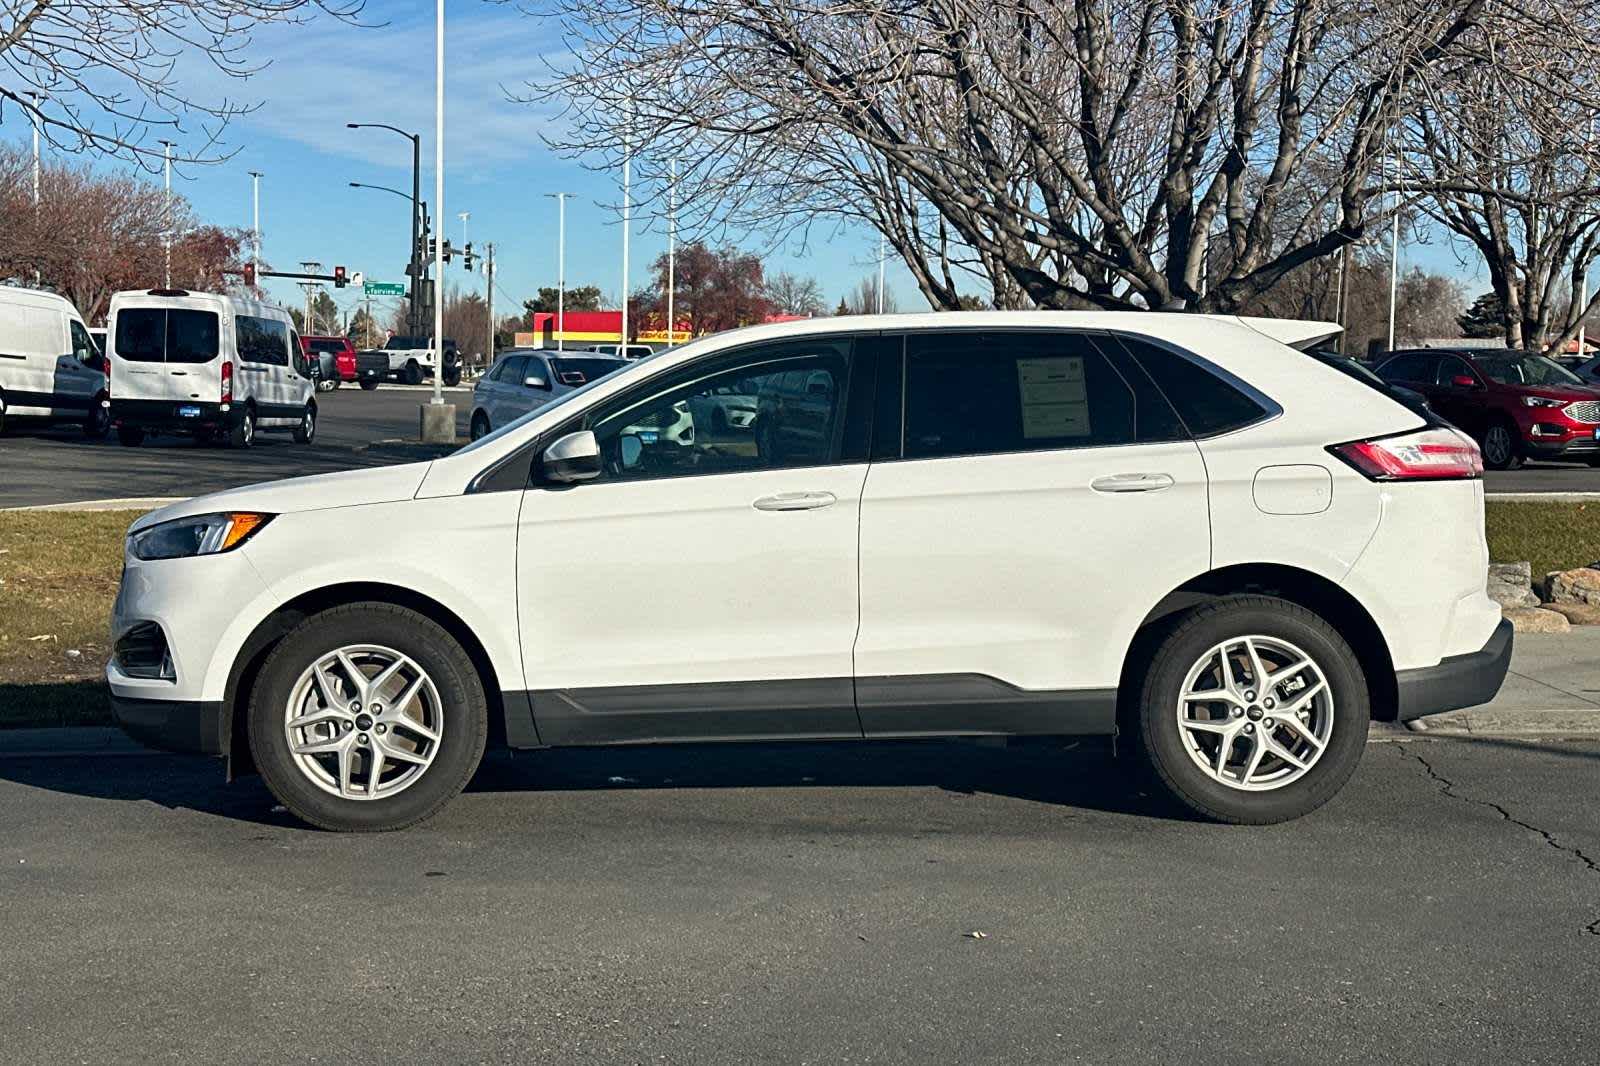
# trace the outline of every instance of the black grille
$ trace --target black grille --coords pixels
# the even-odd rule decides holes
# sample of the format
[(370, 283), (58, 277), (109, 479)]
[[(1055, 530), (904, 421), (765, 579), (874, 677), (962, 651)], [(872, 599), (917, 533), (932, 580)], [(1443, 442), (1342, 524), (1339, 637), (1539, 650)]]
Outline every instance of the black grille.
[(129, 677), (156, 679), (174, 679), (175, 675), (165, 636), (160, 626), (153, 622), (139, 622), (117, 639), (114, 654), (119, 669)]

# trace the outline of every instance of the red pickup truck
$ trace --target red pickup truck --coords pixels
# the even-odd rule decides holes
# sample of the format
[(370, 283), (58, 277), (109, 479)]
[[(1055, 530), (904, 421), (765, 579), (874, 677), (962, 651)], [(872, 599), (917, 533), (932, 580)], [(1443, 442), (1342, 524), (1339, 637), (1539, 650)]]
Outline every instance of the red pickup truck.
[(303, 336), (300, 341), (303, 351), (317, 369), (317, 388), (326, 391), (337, 388), (344, 381), (357, 381), (356, 352), (348, 338), (339, 336)]

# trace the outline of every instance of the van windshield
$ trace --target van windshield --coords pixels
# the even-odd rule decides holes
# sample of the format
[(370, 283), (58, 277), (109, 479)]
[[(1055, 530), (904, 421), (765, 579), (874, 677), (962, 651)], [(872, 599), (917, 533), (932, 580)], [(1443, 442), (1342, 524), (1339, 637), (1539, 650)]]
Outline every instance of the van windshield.
[(131, 361), (181, 363), (207, 363), (219, 355), (219, 318), (216, 312), (186, 309), (150, 308), (125, 308), (118, 311), (113, 349), (119, 357)]

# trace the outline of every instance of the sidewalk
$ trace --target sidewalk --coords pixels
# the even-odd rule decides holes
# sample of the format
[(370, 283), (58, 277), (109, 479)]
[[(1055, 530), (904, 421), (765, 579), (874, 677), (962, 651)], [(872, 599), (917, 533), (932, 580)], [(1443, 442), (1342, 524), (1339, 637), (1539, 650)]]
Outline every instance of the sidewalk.
[(1434, 715), (1408, 724), (1414, 732), (1443, 736), (1460, 735), (1554, 739), (1600, 735), (1600, 627), (1577, 627), (1567, 634), (1518, 634), (1514, 641), (1511, 668), (1499, 693), (1490, 704)]

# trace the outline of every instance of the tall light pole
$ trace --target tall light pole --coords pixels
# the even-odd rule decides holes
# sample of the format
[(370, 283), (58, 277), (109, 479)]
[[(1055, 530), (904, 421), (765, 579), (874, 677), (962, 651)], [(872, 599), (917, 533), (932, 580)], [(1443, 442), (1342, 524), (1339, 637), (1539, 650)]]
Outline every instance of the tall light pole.
[(259, 187), (262, 172), (250, 171), (249, 175), (252, 179), (252, 202), (253, 232), (252, 262), (258, 273), (261, 247), (260, 230), (260, 210)]
[[(445, 52), (445, 0), (436, 0), (436, 33), (435, 208), (441, 219), (444, 211), (444, 143), (445, 125), (444, 102)], [(443, 406), (442, 383), (444, 367), (443, 306), (443, 242), (442, 237), (436, 244), (434, 260), (436, 290), (434, 294), (433, 335), (434, 365), (432, 405)], [(453, 420), (450, 429), (450, 439), (454, 437)]]
[(666, 320), (668, 349), (675, 345), (675, 318), (674, 311), (675, 289), (675, 257), (677, 161), (674, 157), (669, 163), (668, 261)]
[(625, 135), (623, 170), (622, 239), (621, 284), (621, 326), (618, 355), (626, 359), (629, 328), (629, 254), (631, 219), (631, 128)]
[(565, 242), (565, 200), (570, 194), (563, 192), (544, 194), (558, 201), (558, 304), (556, 329), (557, 335), (557, 352), (564, 351), (564, 299), (565, 277), (564, 264)]
[(1393, 205), (1394, 209), (1391, 232), (1391, 262), (1389, 296), (1388, 344), (1388, 350), (1393, 351), (1395, 347), (1398, 271), (1398, 240), (1400, 220), (1401, 194), (1399, 187), (1399, 161), (1397, 155), (1392, 157), (1394, 164), (1396, 183)]
[[(408, 258), (410, 281), (410, 306), (408, 318), (408, 332), (414, 336), (419, 332), (420, 318), (420, 296), (423, 286), (424, 263), (426, 252), (420, 246), (422, 221), (426, 215), (426, 205), (420, 198), (420, 135), (383, 123), (353, 123), (347, 123), (347, 129), (378, 128), (396, 132), (412, 141), (413, 157), (413, 188), (410, 198), (412, 206), (411, 251)], [(351, 183), (355, 187), (379, 188), (374, 186), (361, 186)]]
[(466, 211), (458, 212), (458, 218), (462, 224), (463, 243), (462, 254), (464, 255), (466, 246), (468, 242), (467, 233), (468, 235), (468, 228), (467, 224), (470, 217), (470, 212)]
[[(37, 110), (39, 103), (44, 97), (42, 93), (33, 91), (26, 93), (34, 102), (34, 112), (30, 114), (32, 129), (32, 204), (34, 216), (35, 240), (39, 240), (37, 235), (40, 207), (40, 119)], [(35, 285), (41, 284), (42, 275), (36, 260), (35, 275)]]
[(880, 234), (876, 304), (876, 312), (881, 315), (884, 311), (885, 264), (886, 258), (886, 242), (884, 237)]
[(164, 148), (165, 197), (164, 214), (164, 288), (171, 289), (171, 282), (172, 210), (171, 177), (171, 151), (174, 142), (163, 140), (159, 142)]

